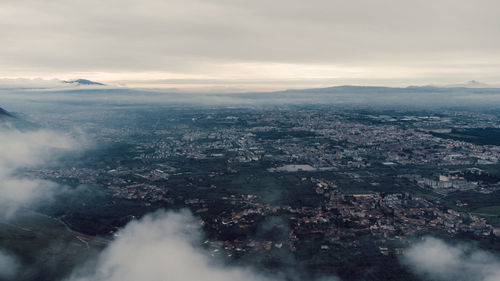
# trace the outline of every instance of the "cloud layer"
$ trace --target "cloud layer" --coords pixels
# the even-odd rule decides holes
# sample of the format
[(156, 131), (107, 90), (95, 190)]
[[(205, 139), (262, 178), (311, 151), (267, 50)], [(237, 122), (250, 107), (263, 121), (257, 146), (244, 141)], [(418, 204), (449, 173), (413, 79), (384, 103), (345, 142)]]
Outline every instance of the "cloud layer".
[(405, 256), (403, 262), (407, 265), (414, 271), (423, 276), (429, 277), (434, 280), (453, 281), (500, 281), (500, 259), (487, 252), (464, 245), (450, 245), (438, 239), (429, 237), (409, 248)]
[(500, 24), (498, 13), (500, 2), (492, 0), (464, 1), (442, 0), (424, 1), (394, 0), (369, 1), (314, 0), (305, 2), (300, 0), (249, 1), (237, 0), (146, 0), (142, 1), (130, 0), (87, 1), (67, 0), (40, 1), (32, 0), (5, 0), (0, 3), (0, 37), (4, 38), (0, 55), (2, 66), (0, 77), (54, 77), (65, 75), (62, 79), (76, 78), (80, 75), (98, 80), (110, 73), (133, 74), (109, 79), (114, 80), (127, 80), (146, 72), (153, 80), (166, 79), (175, 84), (171, 79), (216, 79), (216, 85), (237, 79), (242, 84), (246, 79), (280, 83), (295, 79), (320, 79), (319, 84), (370, 81), (375, 75), (387, 83), (397, 81), (453, 82), (479, 79), (489, 83), (497, 82), (500, 69), (500, 40), (497, 35)]
[(11, 128), (0, 127), (0, 192), (2, 195), (0, 199), (0, 208), (7, 217), (13, 214), (17, 208), (23, 205), (32, 203), (35, 201), (50, 198), (57, 185), (51, 182), (42, 180), (25, 177), (19, 175), (18, 170), (24, 168), (33, 168), (54, 161), (57, 154), (69, 150), (75, 149), (77, 144), (75, 140), (67, 135), (60, 133), (46, 130), (28, 131), (21, 131)]
[(202, 234), (196, 219), (187, 211), (167, 213), (160, 211), (128, 224), (123, 230), (118, 233), (118, 238), (101, 254), (94, 267), (84, 268), (69, 279), (73, 281), (134, 281), (139, 280), (148, 281), (167, 280), (174, 281), (197, 280), (232, 281), (236, 280), (263, 281), (270, 279), (243, 268), (223, 266), (198, 247)]

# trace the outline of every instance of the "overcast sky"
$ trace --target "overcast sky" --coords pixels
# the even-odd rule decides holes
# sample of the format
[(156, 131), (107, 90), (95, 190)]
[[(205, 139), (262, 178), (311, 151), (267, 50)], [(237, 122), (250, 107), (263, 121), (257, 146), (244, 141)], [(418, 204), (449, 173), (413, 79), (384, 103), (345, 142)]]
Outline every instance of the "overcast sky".
[(0, 5), (0, 78), (56, 78), (63, 79), (86, 78), (113, 84), (125, 84), (131, 86), (167, 87), (222, 86), (238, 88), (309, 87), (347, 84), (368, 85), (454, 84), (473, 80), (500, 85), (500, 1), (494, 0), (364, 0), (251, 0), (184, 0), (180, 1), (160, 0), (1, 0)]

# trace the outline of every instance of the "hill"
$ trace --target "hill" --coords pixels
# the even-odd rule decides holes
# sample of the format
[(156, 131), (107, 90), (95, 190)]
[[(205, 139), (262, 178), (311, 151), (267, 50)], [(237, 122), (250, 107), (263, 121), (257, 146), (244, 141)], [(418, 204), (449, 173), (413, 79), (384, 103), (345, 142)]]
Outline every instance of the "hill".
[(105, 84), (89, 80), (85, 79), (76, 79), (78, 80), (64, 81), (62, 82), (70, 84), (85, 85), (97, 85), (104, 86)]
[(0, 118), (7, 117), (13, 117), (13, 115), (9, 113), (9, 112), (0, 107)]

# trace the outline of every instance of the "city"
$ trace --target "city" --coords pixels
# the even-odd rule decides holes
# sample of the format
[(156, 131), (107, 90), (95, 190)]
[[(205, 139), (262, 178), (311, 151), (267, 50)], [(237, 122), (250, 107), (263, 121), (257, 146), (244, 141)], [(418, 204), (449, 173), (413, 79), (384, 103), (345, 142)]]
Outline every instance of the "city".
[[(410, 112), (399, 110), (347, 110), (326, 106), (309, 107), (287, 106), (280, 108), (202, 108), (177, 110), (170, 108), (151, 109), (144, 113), (135, 112), (133, 119), (143, 114), (152, 121), (133, 128), (126, 116), (118, 115), (126, 130), (117, 133), (104, 127), (94, 132), (96, 137), (109, 144), (105, 152), (96, 151), (77, 163), (63, 162), (63, 167), (25, 171), (27, 175), (74, 186), (92, 186), (105, 194), (103, 201), (80, 202), (81, 207), (63, 205), (65, 209), (46, 211), (50, 215), (57, 215), (70, 227), (88, 234), (109, 236), (129, 221), (141, 216), (143, 210), (188, 208), (195, 215), (208, 235), (204, 245), (212, 255), (235, 261), (251, 259), (268, 269), (288, 266), (281, 256), (285, 255), (308, 261), (304, 266), (315, 274), (335, 273), (347, 260), (367, 256), (394, 262), (416, 238), (431, 234), (450, 238), (475, 239), (494, 247), (500, 245), (500, 227), (497, 207), (500, 190), (499, 162), (500, 146), (491, 143), (484, 144), (485, 135), (499, 134), (500, 122), (496, 115), (480, 114), (472, 111)], [(96, 208), (95, 204), (105, 205), (109, 214), (99, 214), (100, 219), (94, 221), (98, 228), (89, 227), (89, 222), (81, 223), (79, 213)], [(141, 210), (124, 208), (122, 201), (129, 202)], [(466, 135), (467, 129), (477, 133), (473, 137)], [(92, 131), (92, 120), (86, 123)]]

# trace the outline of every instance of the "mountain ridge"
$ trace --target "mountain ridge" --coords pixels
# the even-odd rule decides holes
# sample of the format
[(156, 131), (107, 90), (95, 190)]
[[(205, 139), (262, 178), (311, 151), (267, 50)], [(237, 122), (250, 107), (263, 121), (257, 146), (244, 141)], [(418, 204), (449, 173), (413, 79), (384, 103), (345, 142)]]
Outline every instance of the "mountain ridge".
[(63, 83), (71, 84), (86, 85), (94, 85), (105, 86), (105, 84), (98, 82), (93, 81), (85, 79), (75, 79), (77, 80), (73, 80), (63, 81)]
[(486, 91), (499, 91), (500, 88), (493, 88), (489, 87), (479, 88), (474, 88), (461, 86), (451, 87), (445, 87), (429, 85), (421, 86), (394, 87), (382, 86), (365, 86), (345, 85), (337, 86), (317, 88), (297, 89), (289, 89), (280, 91), (276, 91), (276, 93), (298, 93), (302, 92), (319, 93), (323, 93), (358, 92), (360, 93), (378, 91), (382, 91), (386, 93), (399, 92), (409, 92), (413, 93), (418, 92), (448, 92), (454, 90), (460, 90), (473, 91), (477, 90)]
[(0, 108), (0, 118), (5, 117), (9, 117), (13, 118), (14, 116), (10, 113), (1, 107)]

